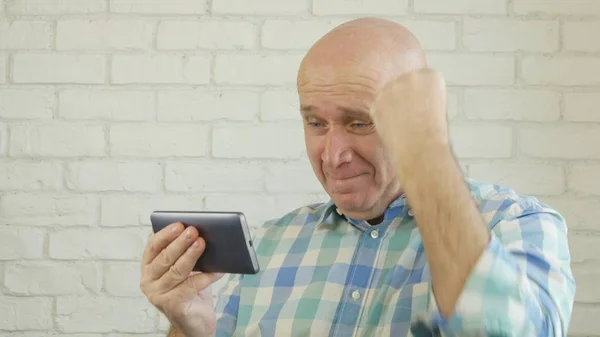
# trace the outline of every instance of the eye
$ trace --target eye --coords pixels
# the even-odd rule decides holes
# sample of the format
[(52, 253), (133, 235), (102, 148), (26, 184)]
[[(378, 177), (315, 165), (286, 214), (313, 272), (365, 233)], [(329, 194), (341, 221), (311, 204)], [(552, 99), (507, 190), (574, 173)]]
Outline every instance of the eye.
[(316, 128), (324, 126), (321, 124), (323, 123), (317, 122), (308, 122), (307, 124), (312, 127)]
[(353, 123), (352, 126), (353, 128), (357, 128), (359, 129), (367, 127), (369, 125), (366, 123)]

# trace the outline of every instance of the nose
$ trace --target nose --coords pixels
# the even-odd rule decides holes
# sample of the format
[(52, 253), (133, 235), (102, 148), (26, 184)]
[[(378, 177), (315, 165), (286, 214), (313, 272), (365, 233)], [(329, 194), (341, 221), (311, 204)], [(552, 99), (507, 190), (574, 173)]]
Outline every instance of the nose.
[(343, 131), (331, 129), (325, 137), (325, 146), (322, 155), (322, 159), (325, 166), (333, 168), (337, 168), (342, 164), (351, 162), (353, 155), (350, 143)]

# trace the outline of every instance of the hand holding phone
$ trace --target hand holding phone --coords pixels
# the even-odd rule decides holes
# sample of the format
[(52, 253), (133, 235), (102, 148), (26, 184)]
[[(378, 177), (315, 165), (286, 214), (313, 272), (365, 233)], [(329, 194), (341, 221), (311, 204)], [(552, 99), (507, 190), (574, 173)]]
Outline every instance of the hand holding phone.
[(205, 241), (206, 247), (203, 253), (194, 265), (193, 271), (213, 273), (246, 274), (257, 274), (260, 269), (247, 223), (244, 214), (240, 212), (169, 211), (156, 211), (151, 214), (151, 221), (154, 232), (158, 232), (172, 223), (182, 222), (185, 227), (191, 226), (195, 227), (201, 238)]
[(212, 293), (210, 286), (225, 274), (215, 273), (193, 273), (192, 268), (205, 249), (205, 241), (198, 236), (197, 230), (193, 227), (186, 228), (180, 223), (173, 223), (156, 233), (150, 236), (142, 257), (141, 270), (140, 288), (151, 304), (164, 314), (175, 328), (187, 336), (211, 336), (214, 332), (216, 317), (213, 306)]

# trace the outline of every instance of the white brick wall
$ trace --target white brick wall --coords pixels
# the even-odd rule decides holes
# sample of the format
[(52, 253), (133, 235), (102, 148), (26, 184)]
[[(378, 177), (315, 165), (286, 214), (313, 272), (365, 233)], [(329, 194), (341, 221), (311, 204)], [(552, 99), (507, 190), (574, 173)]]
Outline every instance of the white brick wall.
[(448, 104), (452, 143), (465, 173), (479, 180), (502, 183), (536, 197), (561, 211), (568, 221), (574, 271), (578, 286), (571, 336), (600, 336), (600, 289), (600, 127), (600, 1), (589, 0), (165, 0), (0, 0), (0, 337), (104, 337), (163, 336), (169, 322), (148, 304), (139, 290), (139, 259), (150, 231), (149, 214), (156, 209), (242, 210), (253, 227), (305, 204), (327, 199), (306, 158), (295, 87), (296, 71), (304, 52), (325, 32), (340, 23), (358, 16), (381, 15), (408, 26), (429, 52), (430, 64), (443, 72), (449, 85)]

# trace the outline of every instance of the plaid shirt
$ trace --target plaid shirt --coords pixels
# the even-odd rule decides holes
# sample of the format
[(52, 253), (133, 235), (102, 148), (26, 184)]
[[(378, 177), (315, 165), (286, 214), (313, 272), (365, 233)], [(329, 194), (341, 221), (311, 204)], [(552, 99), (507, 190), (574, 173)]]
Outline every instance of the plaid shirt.
[(576, 283), (571, 274), (566, 223), (559, 213), (531, 197), (519, 195), (512, 190), (495, 185), (479, 184), (467, 178), (467, 183), (483, 218), (493, 233), (492, 238), (470, 275), (451, 317), (447, 320), (438, 312), (430, 277), (430, 272), (419, 231), (405, 198), (396, 199), (386, 211), (383, 222), (373, 227), (364, 221), (356, 221), (338, 213), (333, 202), (302, 207), (277, 220), (269, 222), (256, 233), (255, 244), (261, 269), (257, 275), (231, 275), (221, 292), (216, 306), (217, 318), (217, 336), (502, 336), (566, 336), (571, 315)]

